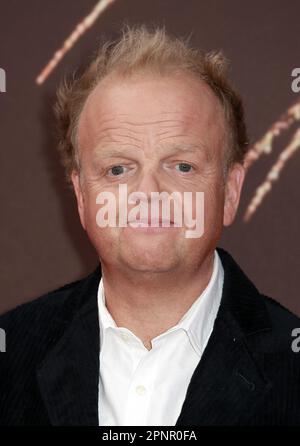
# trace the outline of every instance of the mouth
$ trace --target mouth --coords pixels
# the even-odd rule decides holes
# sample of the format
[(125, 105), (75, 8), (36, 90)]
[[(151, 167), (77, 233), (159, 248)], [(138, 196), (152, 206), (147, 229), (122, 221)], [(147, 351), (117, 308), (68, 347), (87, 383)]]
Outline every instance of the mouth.
[(130, 227), (137, 228), (147, 228), (152, 229), (150, 228), (166, 229), (174, 227), (179, 227), (173, 220), (158, 218), (160, 219), (153, 219), (150, 218), (146, 219), (142, 219), (129, 221), (127, 222)]
[(128, 228), (136, 233), (147, 235), (164, 235), (172, 233), (176, 233), (174, 231), (180, 227), (173, 220), (158, 218), (160, 219), (143, 219), (128, 221)]

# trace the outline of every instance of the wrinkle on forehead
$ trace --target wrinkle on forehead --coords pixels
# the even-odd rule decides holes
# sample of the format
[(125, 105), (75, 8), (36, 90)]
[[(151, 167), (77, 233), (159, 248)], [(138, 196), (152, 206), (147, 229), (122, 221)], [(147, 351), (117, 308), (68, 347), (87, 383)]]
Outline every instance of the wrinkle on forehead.
[(186, 142), (176, 142), (165, 144), (160, 144), (156, 146), (155, 155), (150, 151), (146, 152), (138, 146), (135, 149), (132, 144), (114, 144), (112, 143), (106, 146), (104, 145), (99, 151), (97, 147), (93, 150), (92, 162), (96, 167), (100, 161), (101, 162), (107, 159), (120, 158), (134, 159), (153, 158), (157, 157), (161, 159), (185, 153), (189, 154), (193, 153), (199, 156), (204, 156), (209, 163), (212, 159), (213, 155), (204, 144), (199, 141), (196, 143), (191, 143), (184, 141)]
[[(157, 142), (163, 140), (181, 137), (190, 137), (208, 139), (212, 137), (218, 140), (224, 137), (224, 113), (219, 100), (205, 83), (185, 78), (178, 83), (178, 78), (175, 83), (173, 78), (159, 80), (152, 78), (148, 80), (142, 79), (136, 84), (130, 78), (127, 83), (105, 83), (104, 79), (88, 97), (79, 120), (78, 131), (78, 138), (79, 146), (92, 148), (99, 145), (101, 141), (106, 143), (116, 141), (141, 146), (147, 138)], [(159, 94), (155, 94), (157, 85)]]

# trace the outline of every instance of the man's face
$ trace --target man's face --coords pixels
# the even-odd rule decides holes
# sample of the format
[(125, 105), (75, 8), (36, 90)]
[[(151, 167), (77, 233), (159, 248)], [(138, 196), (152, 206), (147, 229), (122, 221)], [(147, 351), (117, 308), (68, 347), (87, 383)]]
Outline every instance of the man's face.
[[(109, 77), (101, 81), (87, 99), (79, 120), (78, 133), (79, 156), (81, 163), (81, 177), (75, 170), (71, 175), (76, 194), (81, 221), (104, 266), (121, 270), (152, 272), (175, 272), (184, 269), (196, 269), (217, 245), (223, 224), (228, 225), (233, 221), (238, 204), (244, 173), (242, 166), (236, 164), (229, 172), (224, 187), (224, 154), (227, 138), (222, 108), (214, 94), (206, 84), (184, 74), (170, 77), (157, 77), (139, 74), (126, 79)], [(191, 192), (194, 199), (197, 192), (204, 192), (204, 215), (195, 215), (196, 206), (193, 198), (193, 217), (204, 218), (204, 234), (197, 238), (187, 238), (183, 217), (183, 227), (149, 228), (117, 227), (99, 227), (95, 218), (101, 206), (95, 201), (100, 192), (112, 192), (118, 201), (120, 184), (126, 184), (128, 193), (140, 191), (150, 199), (152, 192), (182, 193)], [(136, 205), (129, 204), (128, 211)]]

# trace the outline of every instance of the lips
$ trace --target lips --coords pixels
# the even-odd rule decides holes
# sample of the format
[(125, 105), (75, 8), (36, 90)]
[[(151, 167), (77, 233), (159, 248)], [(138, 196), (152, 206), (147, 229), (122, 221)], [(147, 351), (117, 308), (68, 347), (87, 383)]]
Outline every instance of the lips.
[(160, 219), (153, 219), (150, 218), (146, 219), (129, 220), (128, 223), (130, 226), (141, 227), (172, 227), (177, 226), (179, 225), (175, 225), (173, 220), (164, 219), (158, 218)]

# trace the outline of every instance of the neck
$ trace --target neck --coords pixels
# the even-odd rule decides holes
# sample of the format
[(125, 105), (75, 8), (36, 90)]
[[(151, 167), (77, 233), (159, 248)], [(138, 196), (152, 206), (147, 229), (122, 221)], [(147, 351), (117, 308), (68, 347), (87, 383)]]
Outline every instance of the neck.
[(117, 326), (124, 327), (130, 330), (142, 340), (147, 349), (151, 349), (151, 340), (160, 334), (177, 324), (199, 296), (204, 290), (208, 284), (213, 272), (214, 251), (200, 264), (196, 271), (178, 271), (158, 273), (132, 272), (132, 275), (120, 270), (112, 269), (102, 264), (102, 276), (106, 306)]

